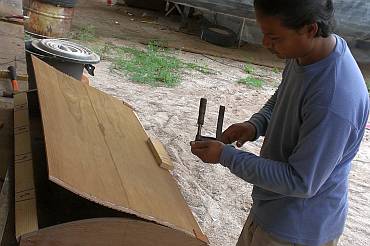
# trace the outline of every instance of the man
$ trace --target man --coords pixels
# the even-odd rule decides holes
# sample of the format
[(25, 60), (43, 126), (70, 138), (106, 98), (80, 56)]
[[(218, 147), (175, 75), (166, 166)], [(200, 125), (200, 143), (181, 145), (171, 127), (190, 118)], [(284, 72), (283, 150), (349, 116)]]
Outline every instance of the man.
[[(232, 125), (223, 134), (222, 139), (223, 143), (216, 141), (197, 141), (191, 143), (191, 151), (206, 163), (220, 163), (237, 176), (254, 185), (252, 196), (253, 204), (251, 211), (237, 244), (241, 246), (300, 245), (337, 245), (338, 240), (343, 231), (347, 212), (348, 177), (352, 161), (359, 149), (369, 112), (369, 98), (363, 77), (345, 41), (337, 35), (332, 34), (334, 19), (333, 0), (254, 0), (257, 21), (263, 33), (263, 45), (278, 57), (286, 60), (282, 81), (275, 93), (258, 113), (254, 114), (249, 121)], [(230, 144), (236, 141), (239, 148), (247, 141), (253, 141), (262, 136), (266, 136), (259, 156), (235, 148)]]

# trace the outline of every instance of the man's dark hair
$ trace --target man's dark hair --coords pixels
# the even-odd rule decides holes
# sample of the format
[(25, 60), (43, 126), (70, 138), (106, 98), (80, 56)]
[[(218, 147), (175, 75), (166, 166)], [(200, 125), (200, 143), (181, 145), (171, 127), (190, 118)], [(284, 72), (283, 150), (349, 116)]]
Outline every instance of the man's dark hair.
[(269, 16), (274, 16), (278, 17), (282, 20), (282, 24), (288, 28), (298, 30), (304, 26), (310, 24), (317, 23), (318, 27), (318, 32), (316, 33), (316, 37), (327, 37), (333, 32), (335, 24), (334, 15), (334, 8), (332, 0), (254, 0), (254, 5), (257, 10), (262, 12), (262, 14)]

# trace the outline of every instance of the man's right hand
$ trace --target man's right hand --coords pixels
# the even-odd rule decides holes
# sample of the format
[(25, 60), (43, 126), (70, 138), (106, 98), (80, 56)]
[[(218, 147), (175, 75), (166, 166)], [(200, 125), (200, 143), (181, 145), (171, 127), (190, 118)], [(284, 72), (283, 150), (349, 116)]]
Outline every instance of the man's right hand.
[(223, 133), (221, 137), (221, 141), (226, 144), (230, 144), (236, 141), (237, 143), (236, 142), (237, 147), (241, 147), (245, 142), (254, 140), (256, 135), (256, 129), (254, 125), (249, 122), (245, 122), (241, 123), (237, 123), (232, 125), (226, 129)]

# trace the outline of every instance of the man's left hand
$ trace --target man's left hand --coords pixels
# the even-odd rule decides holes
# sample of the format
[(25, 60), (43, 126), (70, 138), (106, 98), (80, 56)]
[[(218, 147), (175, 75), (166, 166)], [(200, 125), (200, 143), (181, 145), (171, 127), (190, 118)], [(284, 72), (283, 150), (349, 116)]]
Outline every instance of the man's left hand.
[(190, 143), (191, 147), (191, 152), (195, 155), (199, 157), (203, 162), (208, 163), (219, 163), (220, 159), (224, 146), (222, 142), (214, 140), (211, 140), (207, 141), (194, 141)]

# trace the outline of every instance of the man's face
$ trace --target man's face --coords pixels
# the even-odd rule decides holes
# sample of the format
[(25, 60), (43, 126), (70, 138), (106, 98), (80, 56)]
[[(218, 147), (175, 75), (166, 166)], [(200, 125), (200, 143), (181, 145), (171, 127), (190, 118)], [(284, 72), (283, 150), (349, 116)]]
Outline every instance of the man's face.
[(278, 17), (264, 15), (257, 10), (256, 11), (256, 16), (257, 22), (262, 30), (263, 36), (263, 46), (268, 49), (274, 54), (278, 57), (282, 59), (297, 59), (306, 56), (311, 51), (313, 43), (313, 38), (311, 33), (307, 31), (307, 27), (304, 27), (300, 30), (296, 30), (290, 29), (284, 26), (281, 21)]

